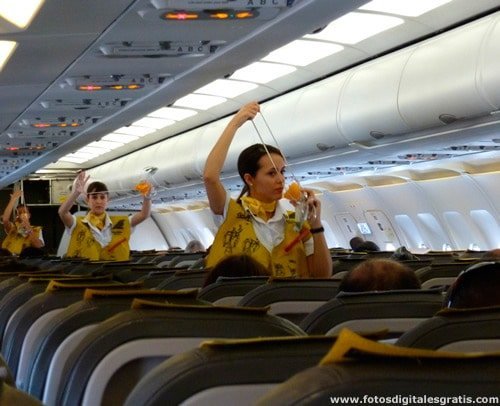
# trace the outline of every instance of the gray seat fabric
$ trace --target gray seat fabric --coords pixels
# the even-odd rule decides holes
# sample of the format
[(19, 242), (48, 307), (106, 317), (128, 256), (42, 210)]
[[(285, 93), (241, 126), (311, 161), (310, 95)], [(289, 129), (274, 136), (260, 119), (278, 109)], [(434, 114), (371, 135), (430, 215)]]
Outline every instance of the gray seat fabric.
[(295, 337), (249, 340), (240, 340), (230, 343), (223, 341), (205, 342), (198, 348), (175, 356), (162, 363), (151, 371), (138, 383), (125, 402), (125, 406), (146, 406), (177, 405), (184, 402), (211, 405), (250, 405), (271, 387), (284, 381), (296, 373), (317, 364), (333, 345), (335, 337)]
[(422, 321), (431, 317), (442, 307), (442, 296), (440, 290), (400, 290), (396, 291), (367, 292), (353, 293), (342, 292), (306, 317), (300, 325), (308, 334), (336, 334), (344, 327), (359, 332), (387, 329), (396, 336), (400, 335)]
[(190, 288), (201, 288), (204, 282), (206, 275), (206, 270), (179, 270), (169, 277), (165, 279), (162, 283), (158, 284), (157, 289), (170, 290), (176, 290)]
[[(451, 396), (457, 399), (460, 395), (463, 400), (460, 404), (466, 404), (464, 396), (470, 396), (474, 401), (476, 396), (494, 396), (498, 399), (500, 383), (500, 375), (498, 371), (499, 357), (468, 359), (388, 358), (380, 357), (373, 359), (369, 359), (323, 365), (314, 367), (299, 373), (287, 381), (277, 386), (260, 399), (256, 404), (260, 406), (291, 406), (298, 405), (305, 406), (334, 404), (331, 399), (337, 400), (339, 404), (431, 404), (424, 401), (423, 396), (432, 397), (436, 404), (444, 397)], [(384, 401), (376, 401), (375, 396), (386, 396)], [(423, 401), (411, 401), (410, 395), (418, 397)], [(345, 397), (356, 397), (346, 401)], [(391, 402), (386, 401), (387, 397), (391, 397)], [(344, 397), (344, 403), (340, 402)]]
[(216, 282), (204, 287), (200, 292), (198, 296), (199, 298), (215, 304), (236, 305), (245, 294), (257, 287), (262, 285), (267, 282), (269, 278), (266, 276), (254, 276), (252, 277), (219, 277)]
[(122, 312), (101, 323), (89, 332), (69, 356), (66, 364), (72, 368), (64, 375), (56, 394), (56, 404), (72, 405), (121, 404), (141, 377), (155, 366), (170, 356), (193, 348), (204, 339), (217, 337), (236, 338), (266, 336), (301, 335), (306, 334), (291, 322), (265, 313), (262, 309), (225, 308), (208, 306), (177, 306), (155, 303), (137, 303), (132, 310)]
[(395, 344), (399, 346), (422, 348), (426, 349), (454, 351), (500, 351), (500, 307), (493, 307), (489, 308), (465, 309), (444, 309), (431, 318), (421, 323), (401, 336)]
[(117, 282), (111, 281), (103, 281), (99, 279), (95, 282), (83, 282), (79, 280), (74, 280), (68, 279), (65, 283), (52, 290), (48, 286), (48, 291), (35, 295), (18, 307), (10, 319), (4, 333), (2, 344), (2, 352), (14, 376), (17, 376), (17, 370), (22, 344), (28, 330), (35, 321), (45, 313), (51, 310), (64, 307), (82, 299), (85, 288), (89, 287), (101, 287), (117, 285)]
[(451, 285), (461, 271), (467, 268), (468, 263), (461, 262), (457, 261), (458, 262), (440, 263), (433, 264), (421, 268), (414, 271), (422, 284), (422, 288), (434, 288), (440, 286), (444, 289)]
[(28, 282), (26, 278), (25, 282), (15, 287), (5, 294), (3, 298), (0, 301), (0, 345), (1, 347), (3, 335), (9, 320), (12, 315), (20, 306), (28, 301), (32, 297), (44, 291), (50, 280), (35, 280)]
[(40, 399), (44, 398), (44, 390), (47, 380), (51, 378), (49, 370), (54, 354), (62, 342), (74, 332), (84, 327), (98, 323), (118, 313), (129, 309), (134, 298), (146, 298), (150, 300), (167, 301), (172, 303), (199, 304), (195, 291), (171, 294), (167, 292), (139, 290), (125, 295), (112, 292), (106, 295), (103, 291), (99, 295), (95, 295), (90, 299), (81, 300), (69, 306), (61, 312), (54, 315), (50, 323), (46, 323), (37, 333), (37, 337), (34, 338), (29, 356), (26, 361), (27, 367), (25, 376), (18, 376), (18, 383), (19, 387)]
[(336, 279), (285, 279), (273, 278), (269, 282), (254, 289), (247, 293), (238, 303), (239, 306), (270, 306), (270, 312), (278, 316), (283, 317), (297, 324), (301, 322), (303, 318), (332, 298), (337, 294), (338, 288), (340, 281)]
[(238, 304), (240, 306), (253, 306), (257, 307), (270, 306), (271, 313), (287, 319), (297, 324), (301, 322), (303, 318), (329, 300), (333, 298), (337, 294), (340, 281), (335, 279), (285, 279), (273, 278), (269, 282), (254, 289), (245, 295)]

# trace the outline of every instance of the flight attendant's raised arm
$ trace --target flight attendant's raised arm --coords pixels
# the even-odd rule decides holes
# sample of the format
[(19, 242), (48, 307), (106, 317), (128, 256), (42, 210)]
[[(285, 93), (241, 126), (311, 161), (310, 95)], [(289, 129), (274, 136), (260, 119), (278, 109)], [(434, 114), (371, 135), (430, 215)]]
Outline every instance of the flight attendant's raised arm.
[(220, 176), (229, 148), (237, 130), (248, 120), (252, 120), (260, 110), (260, 105), (256, 102), (251, 102), (242, 107), (238, 112), (231, 120), (224, 130), (219, 139), (214, 146), (207, 158), (204, 170), (204, 182), (209, 202), (210, 207), (213, 213), (222, 215), (223, 213), (226, 197), (226, 192), (220, 180)]

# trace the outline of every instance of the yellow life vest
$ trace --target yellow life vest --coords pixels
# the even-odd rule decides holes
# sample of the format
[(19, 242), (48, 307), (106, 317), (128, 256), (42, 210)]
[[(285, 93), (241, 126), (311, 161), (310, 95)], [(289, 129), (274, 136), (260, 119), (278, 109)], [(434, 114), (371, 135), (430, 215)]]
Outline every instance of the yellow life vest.
[[(20, 224), (15, 222), (13, 226), (2, 243), (2, 248), (9, 250), (12, 254), (19, 255), (23, 248), (32, 246), (31, 242), (28, 235), (24, 235), (20, 232), (19, 228)], [(39, 237), (42, 227), (38, 226), (32, 226), (33, 233)]]
[(229, 203), (228, 212), (225, 220), (220, 227), (215, 237), (214, 242), (206, 259), (206, 267), (213, 267), (221, 260), (230, 255), (245, 254), (251, 256), (263, 265), (273, 276), (284, 277), (307, 277), (308, 271), (304, 243), (300, 240), (289, 252), (285, 252), (285, 248), (300, 234), (294, 228), (293, 218), (288, 214), (286, 218), (284, 240), (270, 252), (263, 246), (257, 238), (253, 227), (251, 215), (239, 204), (232, 198)]
[(82, 221), (85, 217), (77, 217), (75, 226), (72, 232), (67, 252), (67, 257), (78, 257), (94, 260), (125, 261), (129, 259), (130, 253), (129, 241), (131, 232), (130, 222), (127, 216), (110, 216), (112, 226), (111, 230), (112, 238), (110, 242), (107, 246), (103, 247), (96, 241), (88, 224)]

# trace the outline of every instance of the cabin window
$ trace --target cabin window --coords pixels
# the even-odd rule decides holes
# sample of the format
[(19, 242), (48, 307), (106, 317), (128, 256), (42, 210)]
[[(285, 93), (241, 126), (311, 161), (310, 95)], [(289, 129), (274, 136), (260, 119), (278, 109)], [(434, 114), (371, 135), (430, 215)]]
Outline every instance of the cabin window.
[(500, 227), (495, 217), (485, 210), (471, 210), (470, 215), (472, 220), (476, 226), (480, 231), (487, 243), (487, 247), (479, 247), (484, 249), (495, 248), (500, 247)]
[(449, 238), (439, 223), (433, 215), (429, 213), (418, 213), (417, 216), (418, 217), (424, 240), (429, 242), (431, 249), (441, 250), (444, 243), (449, 243)]
[(396, 215), (395, 220), (401, 230), (406, 243), (407, 249), (419, 248), (423, 245), (425, 245), (424, 240), (421, 235), (417, 227), (411, 218), (407, 215)]
[(480, 246), (484, 246), (485, 242), (481, 235), (480, 231), (462, 214), (456, 211), (443, 212), (443, 216), (446, 222), (447, 227), (450, 231), (451, 235), (454, 240), (456, 245), (455, 249), (467, 249), (470, 243), (474, 243)]

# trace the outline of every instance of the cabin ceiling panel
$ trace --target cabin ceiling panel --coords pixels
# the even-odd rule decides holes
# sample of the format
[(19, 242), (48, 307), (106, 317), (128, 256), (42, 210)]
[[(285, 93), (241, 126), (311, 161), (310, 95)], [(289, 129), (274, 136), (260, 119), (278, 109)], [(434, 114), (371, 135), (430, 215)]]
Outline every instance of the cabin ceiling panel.
[(79, 35), (63, 39), (59, 36), (49, 36), (42, 38), (32, 38), (21, 41), (10, 59), (8, 64), (2, 70), (0, 76), (0, 86), (16, 83), (25, 84), (45, 84), (47, 88), (56, 77), (63, 73), (68, 67), (87, 47), (95, 39), (95, 35)]
[[(42, 90), (46, 87), (42, 85), (17, 85), (15, 86), (0, 86), (0, 133), (10, 125), (17, 117), (20, 111), (24, 110), (28, 106), (29, 106)], [(4, 138), (6, 134), (1, 134), (0, 139)]]
[(111, 0), (107, 1), (99, 0), (51, 0), (45, 2), (34, 20), (25, 32), (15, 34), (20, 37), (34, 35), (38, 36), (43, 35), (66, 34), (70, 35), (77, 34), (87, 34), (92, 33), (99, 34), (123, 12), (137, 0)]

